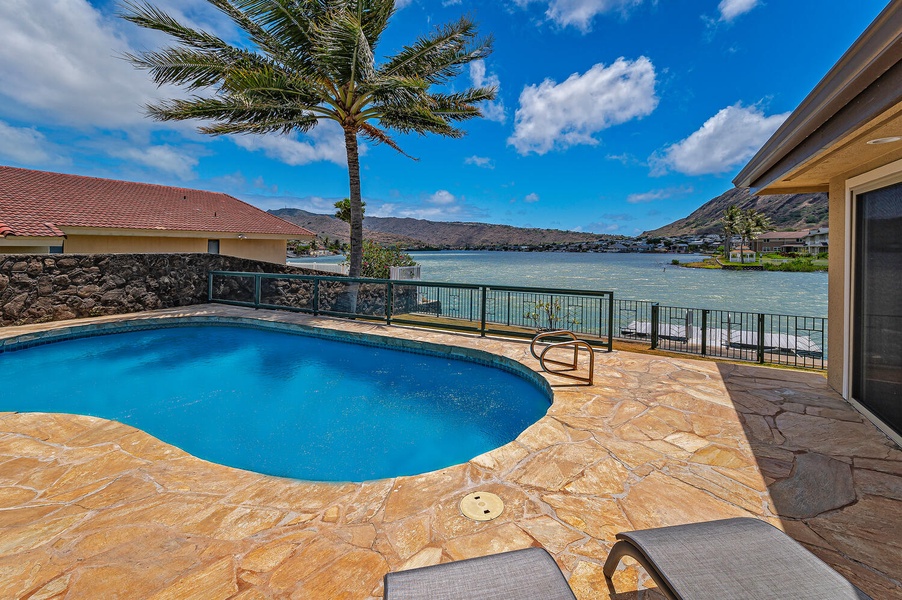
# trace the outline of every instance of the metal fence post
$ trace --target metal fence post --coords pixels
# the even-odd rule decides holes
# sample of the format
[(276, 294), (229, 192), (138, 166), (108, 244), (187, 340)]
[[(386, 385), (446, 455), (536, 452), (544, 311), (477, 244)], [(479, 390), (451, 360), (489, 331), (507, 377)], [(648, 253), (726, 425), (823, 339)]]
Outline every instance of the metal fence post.
[(261, 302), (261, 290), (262, 286), (261, 282), (262, 278), (260, 274), (256, 274), (254, 277), (254, 298), (255, 310), (258, 309)]
[(480, 336), (484, 338), (486, 334), (487, 306), (487, 294), (488, 290), (487, 286), (481, 286), (481, 317)]
[(314, 316), (318, 316), (319, 312), (319, 279), (313, 279), (313, 296), (312, 300), (313, 308), (313, 312)]
[(213, 275), (212, 271), (208, 271), (208, 302), (213, 302)]
[(702, 357), (707, 355), (707, 337), (708, 321), (708, 317), (709, 309), (702, 309), (701, 328), (701, 353)]
[(765, 361), (764, 356), (764, 342), (765, 320), (765, 315), (760, 313), (758, 315), (758, 325), (757, 356), (759, 364), (764, 364)]
[(614, 296), (612, 292), (608, 297), (609, 306), (608, 309), (608, 353), (613, 351), (614, 323)]
[(654, 302), (651, 306), (651, 349), (656, 349), (658, 345), (658, 332), (659, 310), (659, 304)]
[(387, 290), (385, 312), (386, 310), (386, 324), (391, 325), (392, 312), (393, 304), (393, 285), (390, 280), (387, 284)]

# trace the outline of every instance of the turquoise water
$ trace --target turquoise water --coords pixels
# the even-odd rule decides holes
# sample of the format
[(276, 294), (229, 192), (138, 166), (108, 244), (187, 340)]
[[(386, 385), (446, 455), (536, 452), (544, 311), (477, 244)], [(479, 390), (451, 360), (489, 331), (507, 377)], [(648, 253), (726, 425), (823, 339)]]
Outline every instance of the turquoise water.
[(197, 326), (122, 333), (64, 341), (0, 354), (0, 382), (17, 393), (2, 395), (0, 411), (76, 413), (125, 422), (205, 460), (266, 474), (320, 481), (358, 481), (422, 473), (462, 462), (508, 442), (544, 415), (551, 404), (546, 394), (520, 376), (477, 363), (284, 333), (235, 327)]
[[(822, 317), (827, 317), (827, 272), (805, 273), (734, 271), (695, 269), (671, 266), (671, 261), (675, 259), (685, 262), (704, 259), (701, 255), (589, 253), (561, 253), (450, 251), (446, 252), (412, 252), (412, 257), (422, 265), (423, 281), (450, 282), (613, 291), (616, 298), (651, 301), (670, 306)], [(298, 259), (299, 262), (340, 263), (344, 257), (328, 257), (321, 259)]]

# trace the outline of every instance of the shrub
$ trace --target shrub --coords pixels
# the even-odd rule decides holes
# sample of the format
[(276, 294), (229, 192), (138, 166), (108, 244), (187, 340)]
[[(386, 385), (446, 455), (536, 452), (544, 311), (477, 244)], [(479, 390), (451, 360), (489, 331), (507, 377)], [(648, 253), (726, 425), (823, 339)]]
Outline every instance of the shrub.
[(418, 265), (409, 255), (396, 248), (385, 248), (370, 240), (364, 240), (362, 264), (360, 276), (365, 278), (388, 279), (390, 275), (390, 266), (413, 266)]
[(674, 265), (680, 265), (680, 261), (677, 259), (672, 259), (671, 264)]
[(801, 258), (796, 258), (779, 264), (764, 264), (764, 269), (772, 271), (806, 272), (811, 272), (823, 270), (823, 267), (819, 267), (814, 265), (811, 259)]

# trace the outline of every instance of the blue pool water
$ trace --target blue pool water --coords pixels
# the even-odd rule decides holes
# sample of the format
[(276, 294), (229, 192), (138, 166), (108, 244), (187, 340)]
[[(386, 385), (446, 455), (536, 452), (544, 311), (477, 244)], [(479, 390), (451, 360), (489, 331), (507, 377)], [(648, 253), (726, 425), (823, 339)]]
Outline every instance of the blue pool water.
[(460, 463), (510, 441), (545, 414), (551, 403), (545, 393), (528, 381), (504, 370), (466, 361), (273, 331), (223, 326), (190, 326), (113, 334), (63, 341), (0, 354), (0, 379), (8, 392), (0, 395), (0, 411), (76, 413), (125, 422), (201, 458), (226, 465), (278, 476), (324, 481), (358, 481), (421, 473)]

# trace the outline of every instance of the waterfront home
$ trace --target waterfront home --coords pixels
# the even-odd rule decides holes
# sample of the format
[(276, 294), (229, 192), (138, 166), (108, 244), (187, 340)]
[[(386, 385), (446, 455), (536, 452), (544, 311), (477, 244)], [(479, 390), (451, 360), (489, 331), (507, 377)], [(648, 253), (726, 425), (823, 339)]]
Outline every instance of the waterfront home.
[(835, 251), (829, 254), (829, 384), (860, 409), (898, 443), (902, 443), (902, 307), (902, 246), (898, 232), (902, 229), (902, 2), (895, 0), (889, 4), (734, 179), (736, 186), (753, 188), (756, 194), (829, 192), (829, 226)]
[(0, 254), (61, 253), (212, 253), (285, 264), (288, 240), (313, 240), (313, 233), (223, 193), (80, 176), (0, 166)]
[(816, 255), (828, 251), (829, 247), (829, 227), (822, 227), (824, 228), (813, 229), (809, 230), (808, 234), (804, 239), (807, 252), (810, 254)]
[(806, 253), (815, 255), (828, 250), (828, 243), (829, 227), (815, 229), (784, 232), (769, 232), (759, 235), (753, 242), (755, 251), (761, 253), (777, 252), (782, 253)]
[(808, 230), (800, 231), (776, 232), (769, 232), (761, 234), (753, 241), (753, 247), (756, 252), (769, 253), (773, 252), (786, 253), (797, 253), (805, 251), (805, 239), (808, 234)]

